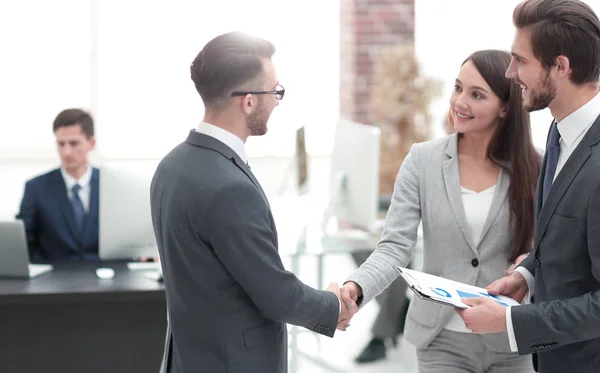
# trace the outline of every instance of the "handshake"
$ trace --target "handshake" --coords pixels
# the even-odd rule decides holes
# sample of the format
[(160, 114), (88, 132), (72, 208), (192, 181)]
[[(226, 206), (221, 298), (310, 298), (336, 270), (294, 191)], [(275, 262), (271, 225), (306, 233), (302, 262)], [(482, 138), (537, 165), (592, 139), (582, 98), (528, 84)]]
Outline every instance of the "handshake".
[(349, 325), (351, 319), (358, 311), (357, 301), (362, 295), (362, 290), (360, 286), (354, 282), (349, 281), (340, 288), (338, 284), (334, 282), (329, 285), (326, 290), (335, 293), (341, 304), (341, 308), (337, 324), (337, 330), (345, 331)]

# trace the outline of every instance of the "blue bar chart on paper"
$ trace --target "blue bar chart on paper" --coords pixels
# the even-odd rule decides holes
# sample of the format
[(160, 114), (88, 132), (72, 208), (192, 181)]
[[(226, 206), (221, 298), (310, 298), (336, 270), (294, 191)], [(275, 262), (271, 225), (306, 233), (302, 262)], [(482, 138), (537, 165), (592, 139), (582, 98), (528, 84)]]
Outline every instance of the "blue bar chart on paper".
[(497, 296), (488, 294), (487, 290), (483, 288), (451, 280), (441, 277), (422, 272), (396, 266), (395, 268), (414, 293), (421, 298), (430, 301), (439, 303), (458, 308), (465, 309), (469, 307), (460, 300), (463, 298), (476, 298), (483, 297), (491, 299), (506, 307), (519, 304), (516, 300), (502, 295)]

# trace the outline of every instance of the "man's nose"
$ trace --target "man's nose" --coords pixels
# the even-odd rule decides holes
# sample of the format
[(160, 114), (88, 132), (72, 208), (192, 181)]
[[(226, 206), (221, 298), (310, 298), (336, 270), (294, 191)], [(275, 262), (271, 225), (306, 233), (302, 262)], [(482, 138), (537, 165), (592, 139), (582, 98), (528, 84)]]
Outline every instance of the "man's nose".
[(515, 70), (514, 67), (514, 61), (511, 61), (505, 73), (505, 77), (509, 79), (515, 78), (516, 76)]
[(72, 147), (67, 145), (63, 147), (62, 146), (62, 151), (63, 155), (70, 155), (72, 152)]

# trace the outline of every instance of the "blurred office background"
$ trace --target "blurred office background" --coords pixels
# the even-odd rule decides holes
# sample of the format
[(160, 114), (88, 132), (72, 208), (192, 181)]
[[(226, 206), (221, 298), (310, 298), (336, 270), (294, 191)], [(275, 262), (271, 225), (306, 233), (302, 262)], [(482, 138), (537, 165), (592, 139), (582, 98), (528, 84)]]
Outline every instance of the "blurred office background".
[[(429, 138), (443, 137), (449, 96), (461, 63), (473, 51), (481, 49), (510, 49), (513, 35), (512, 12), (519, 0), (311, 0), (297, 1), (263, 0), (248, 1), (236, 0), (53, 0), (0, 1), (0, 45), (2, 49), (0, 68), (0, 171), (0, 220), (12, 220), (17, 212), (26, 180), (57, 166), (58, 160), (51, 124), (57, 113), (66, 108), (75, 107), (89, 110), (95, 119), (97, 146), (91, 161), (96, 165), (115, 160), (157, 160), (186, 137), (188, 132), (202, 120), (204, 107), (189, 77), (189, 65), (204, 44), (218, 34), (233, 30), (247, 31), (272, 41), (278, 49), (274, 59), (281, 84), (286, 88), (285, 98), (270, 118), (268, 135), (258, 138), (250, 138), (246, 145), (252, 168), (269, 196), (295, 195), (301, 192), (328, 198), (331, 155), (333, 151), (336, 126), (340, 118), (377, 126), (385, 125), (373, 110), (372, 94), (378, 85), (374, 71), (384, 50), (400, 45), (413, 47), (421, 76), (439, 82), (439, 95), (432, 96), (428, 108)], [(369, 329), (378, 307), (374, 302), (361, 311), (349, 330), (332, 340), (319, 338), (320, 344), (315, 344), (315, 336), (301, 334), (298, 342), (312, 354), (335, 365), (340, 372), (416, 372), (414, 351), (404, 340), (382, 361), (371, 365), (357, 366), (352, 360), (370, 338)], [(356, 267), (349, 255), (324, 256), (324, 282), (341, 281)], [(308, 168), (307, 183), (301, 191), (297, 184), (296, 132), (304, 126)], [(532, 126), (535, 145), (543, 149), (551, 117), (548, 111), (532, 113)], [(317, 287), (314, 257), (300, 258), (300, 278)], [(296, 365), (299, 372), (329, 372), (319, 362), (300, 357)], [(600, 14), (600, 3), (588, 0), (589, 5)]]

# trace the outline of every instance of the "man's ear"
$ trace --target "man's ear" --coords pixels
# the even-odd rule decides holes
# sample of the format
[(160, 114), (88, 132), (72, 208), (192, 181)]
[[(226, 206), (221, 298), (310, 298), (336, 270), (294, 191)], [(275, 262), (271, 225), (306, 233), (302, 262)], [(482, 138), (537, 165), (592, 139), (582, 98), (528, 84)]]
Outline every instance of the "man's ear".
[(93, 150), (95, 148), (96, 144), (96, 140), (94, 136), (91, 136), (88, 141), (89, 141), (90, 146), (90, 150)]
[(249, 115), (253, 112), (255, 107), (254, 96), (250, 94), (246, 94), (242, 99), (241, 106), (242, 104), (242, 110), (248, 115)]
[(569, 59), (565, 56), (561, 55), (556, 58), (555, 63), (556, 72), (558, 77), (560, 78), (569, 76), (571, 74), (570, 63)]

